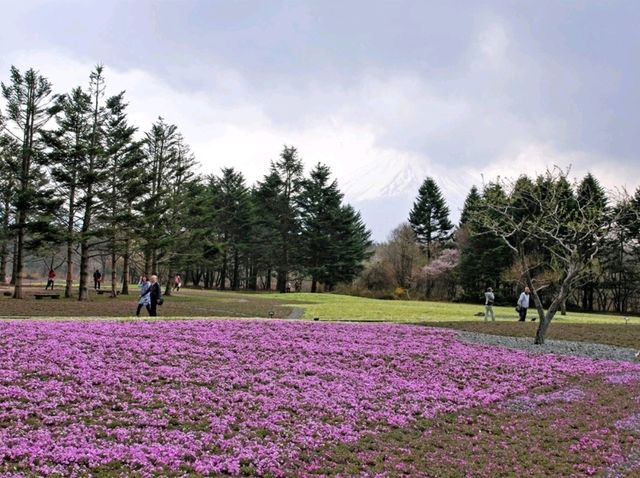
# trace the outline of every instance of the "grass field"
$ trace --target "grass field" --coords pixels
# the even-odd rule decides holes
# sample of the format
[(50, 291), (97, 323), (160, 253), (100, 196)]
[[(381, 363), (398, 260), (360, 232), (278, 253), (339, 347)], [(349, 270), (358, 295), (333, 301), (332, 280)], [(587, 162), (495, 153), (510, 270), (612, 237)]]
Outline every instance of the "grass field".
[[(302, 319), (311, 320), (316, 317), (324, 321), (386, 322), (428, 325), (508, 336), (533, 337), (537, 323), (519, 323), (512, 307), (495, 307), (497, 318), (496, 323), (485, 322), (483, 317), (474, 316), (485, 308), (480, 304), (456, 304), (452, 303), (394, 300), (379, 300), (332, 294), (292, 293), (288, 294), (268, 293), (240, 293), (184, 289), (178, 293), (168, 298), (163, 306), (159, 308), (160, 318), (227, 317), (252, 318), (287, 318), (295, 308), (304, 310)], [(90, 318), (103, 317), (133, 318), (135, 313), (137, 297), (135, 287), (132, 295), (112, 298), (90, 292), (90, 301), (80, 302), (75, 299), (52, 299), (33, 300), (33, 293), (42, 289), (37, 287), (29, 287), (28, 299), (19, 301), (4, 297), (0, 298), (0, 317)], [(548, 338), (602, 343), (630, 347), (640, 347), (640, 317), (630, 317), (627, 324), (622, 316), (570, 312), (565, 316), (557, 315), (548, 332)], [(530, 311), (530, 317), (535, 317), (534, 311)]]

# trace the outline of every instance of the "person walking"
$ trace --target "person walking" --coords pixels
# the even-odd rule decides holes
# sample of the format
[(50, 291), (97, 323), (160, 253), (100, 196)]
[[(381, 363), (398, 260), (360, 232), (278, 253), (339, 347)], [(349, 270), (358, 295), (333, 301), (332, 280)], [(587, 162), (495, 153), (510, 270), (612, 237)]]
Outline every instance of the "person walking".
[(182, 280), (180, 274), (176, 274), (174, 278), (174, 291), (179, 291), (182, 285)]
[[(519, 321), (525, 321), (530, 302), (530, 291), (529, 287), (525, 287), (523, 292), (520, 295), (517, 303), (517, 307), (519, 315)], [(535, 322), (535, 317), (531, 320)]]
[(96, 290), (100, 290), (101, 281), (102, 275), (99, 270), (96, 270), (93, 275), (94, 283), (94, 289)]
[(50, 286), (52, 291), (54, 287), (54, 283), (56, 275), (55, 271), (52, 269), (51, 268), (48, 274), (48, 281), (46, 286), (45, 289), (46, 291)]
[(153, 317), (157, 316), (157, 305), (161, 305), (163, 302), (160, 285), (158, 282), (158, 276), (154, 274), (150, 277), (151, 286), (150, 284), (150, 303), (148, 308), (149, 316)]
[(487, 322), (490, 315), (493, 322), (495, 322), (495, 314), (493, 309), (493, 305), (495, 300), (495, 296), (491, 287), (486, 289), (485, 296), (485, 322)]
[(141, 310), (143, 306), (146, 308), (150, 316), (150, 306), (151, 300), (150, 298), (151, 284), (146, 275), (146, 273), (140, 277), (138, 285), (140, 289), (140, 296), (137, 307), (136, 316), (139, 317)]

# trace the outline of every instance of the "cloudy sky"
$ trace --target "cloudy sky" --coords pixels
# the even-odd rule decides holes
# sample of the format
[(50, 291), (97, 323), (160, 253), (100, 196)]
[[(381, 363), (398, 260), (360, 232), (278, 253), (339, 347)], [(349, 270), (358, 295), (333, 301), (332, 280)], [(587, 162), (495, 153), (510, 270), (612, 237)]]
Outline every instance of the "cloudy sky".
[(159, 115), (180, 127), (206, 173), (217, 173), (222, 166), (235, 166), (252, 182), (261, 178), (285, 144), (297, 146), (308, 168), (319, 161), (330, 165), (349, 201), (361, 210), (376, 239), (384, 239), (390, 230), (405, 219), (422, 180), (431, 175), (442, 188), (455, 221), (469, 188), (499, 176), (539, 172), (555, 165), (570, 169), (575, 178), (592, 171), (606, 187), (635, 189), (640, 183), (640, 2), (633, 0), (396, 1), (392, 0), (121, 1), (24, 1), (3, 4), (0, 31), (0, 79), (6, 82), (10, 65), (36, 68), (51, 79), (57, 93), (88, 82), (89, 71), (97, 62), (105, 65), (109, 93), (127, 90), (133, 122), (143, 130)]

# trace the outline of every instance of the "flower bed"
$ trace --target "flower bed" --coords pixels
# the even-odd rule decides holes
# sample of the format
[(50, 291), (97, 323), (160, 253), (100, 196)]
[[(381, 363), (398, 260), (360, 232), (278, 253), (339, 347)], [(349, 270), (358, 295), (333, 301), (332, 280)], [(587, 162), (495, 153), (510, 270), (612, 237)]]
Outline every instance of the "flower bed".
[[(523, 352), (463, 343), (451, 331), (398, 325), (358, 325), (276, 321), (52, 322), (0, 322), (0, 472), (7, 474), (25, 472), (35, 475), (138, 474), (142, 476), (241, 474), (283, 476), (295, 462), (299, 473), (316, 470), (321, 457), (301, 462), (299, 458), (328, 445), (356, 442), (366, 436), (463, 409), (510, 401), (536, 388), (559, 386), (570, 377), (601, 374), (631, 380), (638, 375), (639, 366), (566, 357), (532, 356)], [(537, 395), (526, 404), (543, 402), (545, 395)], [(579, 401), (581, 394), (574, 391), (566, 396)]]

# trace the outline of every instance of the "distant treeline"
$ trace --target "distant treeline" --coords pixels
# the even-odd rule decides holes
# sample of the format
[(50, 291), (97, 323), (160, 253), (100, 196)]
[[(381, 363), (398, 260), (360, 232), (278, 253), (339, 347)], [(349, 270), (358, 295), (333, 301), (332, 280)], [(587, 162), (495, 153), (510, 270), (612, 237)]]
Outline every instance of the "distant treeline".
[(465, 201), (459, 225), (455, 227), (449, 220), (449, 210), (435, 181), (428, 177), (421, 187), (407, 222), (395, 229), (387, 241), (376, 246), (374, 254), (360, 278), (351, 289), (355, 293), (379, 297), (404, 297), (475, 302), (484, 301), (483, 293), (489, 286), (495, 290), (497, 304), (512, 304), (523, 287), (530, 284), (544, 307), (548, 308), (556, 301), (560, 310), (608, 311), (640, 314), (640, 187), (632, 197), (623, 190), (608, 194), (592, 174), (588, 174), (574, 185), (568, 179), (568, 172), (555, 169), (532, 179), (524, 175), (512, 181), (499, 180), (486, 184), (481, 190), (472, 186)]

